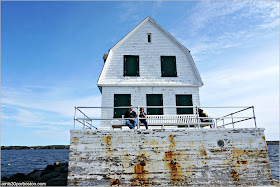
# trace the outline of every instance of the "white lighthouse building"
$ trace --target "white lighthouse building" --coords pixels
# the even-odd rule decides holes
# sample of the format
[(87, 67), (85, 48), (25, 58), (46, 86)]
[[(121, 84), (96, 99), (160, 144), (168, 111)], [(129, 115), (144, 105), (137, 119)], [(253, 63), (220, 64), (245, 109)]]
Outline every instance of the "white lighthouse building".
[[(67, 185), (72, 186), (221, 186), (270, 186), (274, 184), (272, 178), (266, 142), (263, 128), (257, 128), (253, 106), (246, 106), (239, 110), (226, 115), (214, 116), (206, 121), (195, 111), (200, 104), (199, 97), (199, 89), (203, 83), (189, 51), (149, 16), (109, 50), (109, 54), (104, 56), (105, 63), (97, 84), (102, 94), (101, 118), (91, 118), (83, 109), (95, 109), (101, 107), (75, 107), (74, 130), (71, 131)], [(125, 126), (124, 120), (120, 119), (130, 105), (134, 105), (134, 110), (143, 106), (148, 116), (149, 130), (138, 129), (132, 130)], [(248, 120), (253, 121), (254, 128), (247, 125), (241, 124), (241, 128), (235, 127), (236, 123)], [(101, 122), (99, 130), (91, 123), (96, 120)], [(251, 109), (253, 116), (244, 116), (244, 112)], [(76, 129), (76, 122), (83, 125), (82, 129)], [(208, 108), (219, 108), (223, 110), (231, 107), (204, 107)], [(126, 108), (113, 108), (122, 106)], [(215, 120), (215, 125), (211, 122)]]
[[(104, 55), (104, 65), (97, 84), (102, 94), (102, 102), (101, 107), (140, 106), (200, 106), (199, 89), (203, 84), (199, 73), (190, 53), (191, 52), (155, 21), (152, 17), (148, 17), (110, 49), (108, 55)], [(148, 115), (165, 115), (188, 114), (194, 114), (193, 108), (149, 108), (145, 110)], [(102, 108), (101, 114), (101, 118), (120, 118), (128, 109), (124, 109)], [(111, 126), (110, 121), (102, 121), (100, 128), (105, 129)]]

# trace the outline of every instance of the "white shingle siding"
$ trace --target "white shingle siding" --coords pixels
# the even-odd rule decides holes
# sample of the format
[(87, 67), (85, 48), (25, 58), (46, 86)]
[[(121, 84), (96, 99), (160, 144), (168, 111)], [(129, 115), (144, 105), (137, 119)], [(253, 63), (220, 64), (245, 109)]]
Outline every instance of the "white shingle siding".
[[(104, 66), (102, 73), (98, 82), (99, 85), (110, 84), (117, 84), (121, 85), (132, 84), (131, 81), (132, 80), (136, 82), (141, 82), (141, 84), (160, 84), (162, 85), (166, 84), (185, 85), (192, 85), (201, 86), (201, 83), (197, 79), (190, 62), (190, 59), (187, 54), (162, 32), (150, 22), (147, 22), (136, 32), (129, 38), (120, 46), (110, 51), (109, 56)], [(133, 77), (123, 76), (124, 55), (139, 55), (139, 65), (140, 77)], [(160, 56), (176, 56), (176, 63), (177, 73), (178, 77), (161, 77), (161, 63)], [(152, 33), (152, 43), (148, 43), (147, 38), (147, 33)]]
[[(131, 94), (131, 104), (136, 107), (137, 106), (147, 106), (146, 99), (146, 94), (162, 94), (163, 98), (163, 106), (176, 106), (176, 95), (192, 95), (193, 105), (195, 106), (199, 106), (200, 104), (199, 93), (199, 88), (197, 87), (103, 87), (102, 90), (102, 106), (110, 107), (114, 107), (114, 94)], [(103, 109), (102, 108), (101, 113), (102, 118), (113, 118), (113, 109)], [(174, 115), (176, 114), (176, 108), (164, 108), (164, 114), (169, 115), (167, 114)], [(101, 123), (101, 127), (110, 126), (110, 121), (105, 121)], [(136, 108), (133, 109), (136, 111)]]

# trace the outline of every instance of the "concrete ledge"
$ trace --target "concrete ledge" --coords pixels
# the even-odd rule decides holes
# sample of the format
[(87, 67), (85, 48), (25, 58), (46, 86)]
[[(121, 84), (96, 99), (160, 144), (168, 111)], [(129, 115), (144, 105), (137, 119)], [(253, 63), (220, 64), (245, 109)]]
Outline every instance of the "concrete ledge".
[(82, 130), (70, 130), (70, 133), (79, 132), (98, 132), (102, 133), (106, 132), (110, 132), (114, 133), (115, 132), (119, 133), (124, 131), (127, 132), (139, 131), (142, 132), (142, 131), (147, 132), (153, 132), (151, 131), (159, 132), (172, 131), (170, 132), (185, 131), (234, 131), (241, 131), (239, 130), (245, 131), (250, 130), (259, 131), (263, 131), (266, 129), (264, 128), (220, 128), (202, 129), (204, 128), (198, 129), (189, 129), (184, 128), (180, 129), (136, 129), (118, 130), (95, 130), (97, 129), (89, 130), (88, 129)]

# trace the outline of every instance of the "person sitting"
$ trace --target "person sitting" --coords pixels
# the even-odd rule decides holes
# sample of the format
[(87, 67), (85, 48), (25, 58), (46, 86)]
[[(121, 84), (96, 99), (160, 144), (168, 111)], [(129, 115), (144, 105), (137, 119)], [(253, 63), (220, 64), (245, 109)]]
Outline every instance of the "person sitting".
[[(207, 117), (209, 116), (205, 113), (204, 113), (202, 109), (198, 109), (198, 111), (201, 123), (202, 122), (213, 122), (212, 119), (206, 119), (203, 117)], [(212, 128), (212, 125), (209, 126)]]
[[(126, 112), (124, 117), (127, 118), (136, 118), (136, 114), (134, 110), (133, 112), (133, 107), (131, 106), (127, 112)], [(126, 119), (126, 123), (129, 127), (130, 129), (134, 129), (136, 125), (136, 119)]]
[[(147, 116), (145, 112), (144, 113), (144, 108), (140, 108), (140, 110), (139, 117), (142, 118), (147, 118)], [(139, 122), (139, 124), (144, 123), (146, 127), (147, 130), (148, 128), (148, 124), (146, 119), (140, 119)]]

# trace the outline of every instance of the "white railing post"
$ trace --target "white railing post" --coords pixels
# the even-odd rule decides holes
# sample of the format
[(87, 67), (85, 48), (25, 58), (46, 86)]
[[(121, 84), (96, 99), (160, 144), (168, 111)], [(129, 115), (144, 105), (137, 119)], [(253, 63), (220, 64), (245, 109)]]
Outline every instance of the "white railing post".
[(200, 122), (198, 110), (198, 107), (196, 105), (196, 111), (197, 117), (198, 129), (200, 128)]
[(234, 129), (233, 115), (232, 113), (231, 115), (232, 119), (232, 124)]
[(217, 121), (219, 120), (215, 119), (216, 121), (215, 125), (214, 123), (214, 128), (217, 128)]
[(92, 118), (91, 120), (91, 126), (90, 127), (92, 131)]
[(254, 106), (252, 106), (253, 116), (255, 125), (255, 129), (256, 127), (257, 129), (256, 120), (254, 109)]
[(137, 122), (137, 129), (140, 129), (139, 118), (139, 114), (140, 114), (139, 110), (139, 106), (137, 106), (137, 120), (136, 118)]
[(72, 130), (75, 130), (76, 120), (76, 116), (77, 106), (75, 106), (75, 110), (74, 119), (74, 129)]

